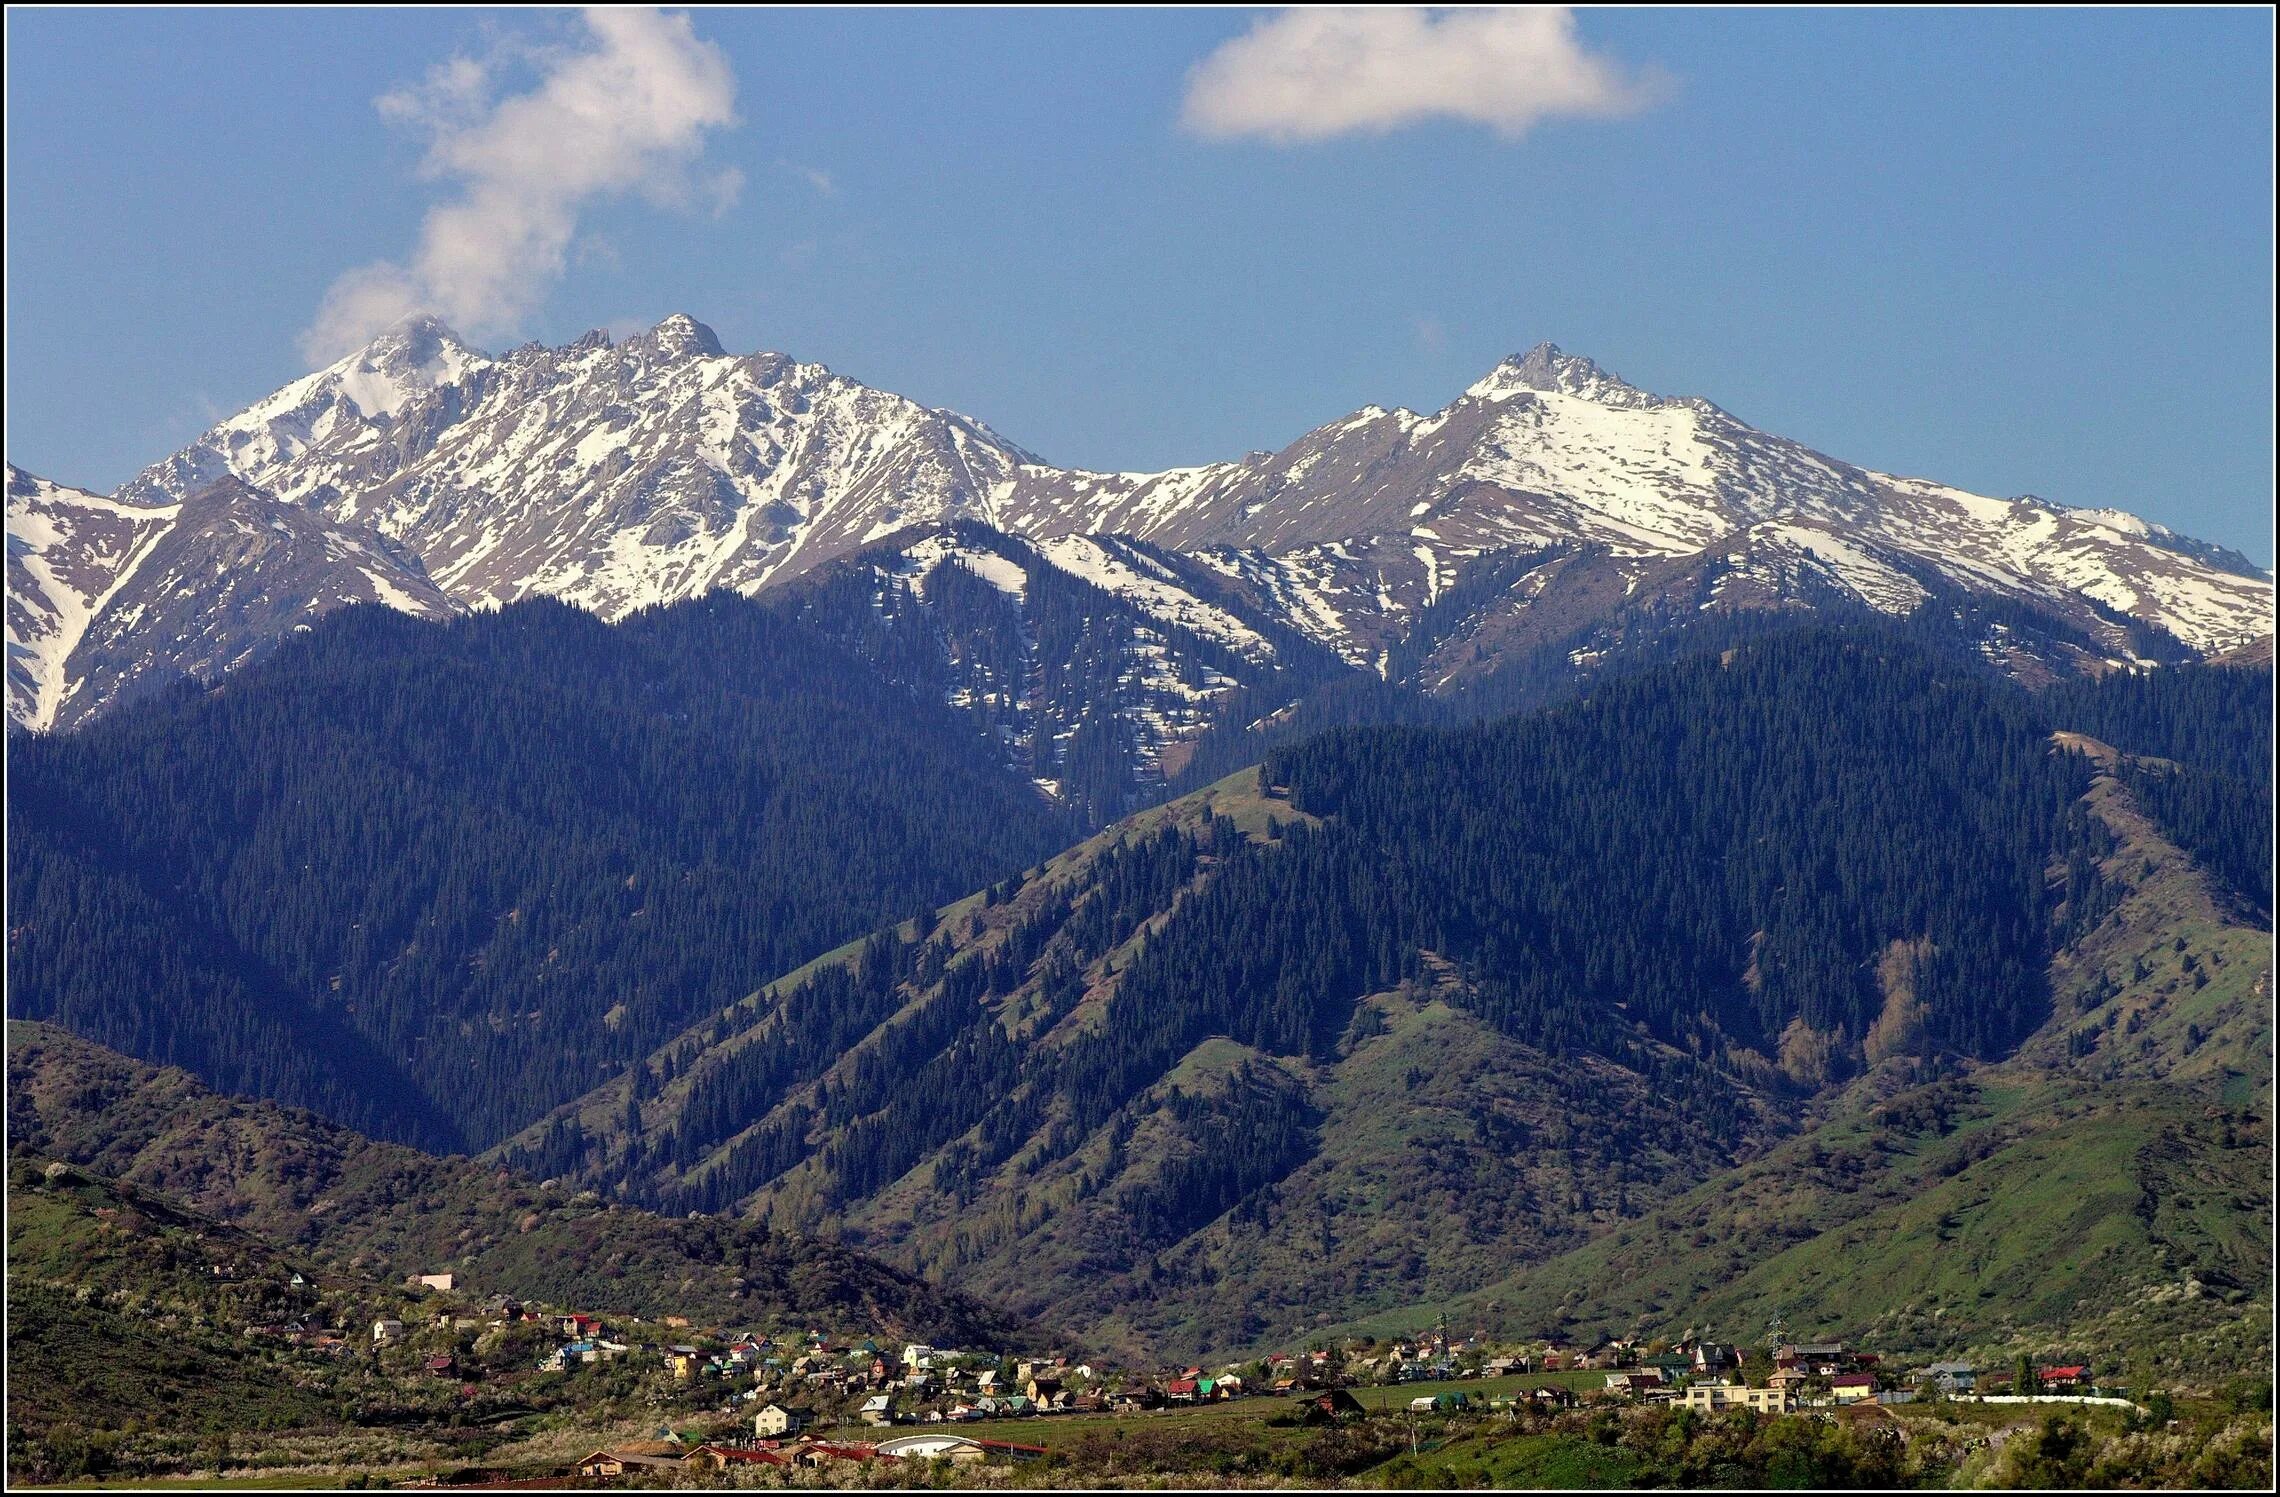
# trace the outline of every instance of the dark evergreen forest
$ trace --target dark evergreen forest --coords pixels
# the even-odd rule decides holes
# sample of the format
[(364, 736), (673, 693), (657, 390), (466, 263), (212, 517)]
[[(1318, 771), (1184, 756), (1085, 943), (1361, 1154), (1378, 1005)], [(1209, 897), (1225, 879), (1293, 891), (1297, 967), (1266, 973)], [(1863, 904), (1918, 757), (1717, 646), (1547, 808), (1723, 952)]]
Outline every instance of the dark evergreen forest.
[(183, 1064), (220, 1089), (306, 1106), (373, 1134), (441, 1150), (477, 1149), (601, 1082), (684, 1027), (824, 949), (1001, 877), (1068, 841), (1071, 824), (1010, 775), (960, 714), (913, 697), (795, 620), (730, 595), (639, 614), (615, 627), (553, 601), (532, 602), (440, 627), (378, 609), (347, 609), (212, 690), (185, 686), (73, 735), (13, 742), (8, 791), (8, 1013), (48, 1020), (147, 1060)]

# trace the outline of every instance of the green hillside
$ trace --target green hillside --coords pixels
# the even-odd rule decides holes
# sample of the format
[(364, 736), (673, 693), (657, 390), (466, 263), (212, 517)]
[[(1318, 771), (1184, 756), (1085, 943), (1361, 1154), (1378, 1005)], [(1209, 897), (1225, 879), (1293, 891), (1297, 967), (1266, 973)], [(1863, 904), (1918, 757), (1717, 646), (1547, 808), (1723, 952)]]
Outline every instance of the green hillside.
[(1953, 1354), (2025, 1343), (2131, 1360), (2190, 1377), (2255, 1367), (2271, 1353), (2270, 1137), (2260, 1120), (2154, 1087), (2002, 1086), (1955, 1081), (1904, 1093), (1871, 1114), (1818, 1129), (1576, 1250), (1467, 1296), (1360, 1323), (1370, 1333), (1419, 1328), (1440, 1315), (1500, 1332), (1587, 1340), (1618, 1333), (1673, 1335), (1690, 1326), (1738, 1339), (1756, 1337), (1778, 1315), (1798, 1335), (1857, 1340), (1896, 1352)]
[[(2009, 1061), (1928, 1085), (1910, 1086), (1907, 1066), (1889, 1066), (1827, 1101), (1823, 1124), (1574, 1252), (1516, 1273), (1449, 1306), (1434, 1299), (1363, 1324), (1370, 1331), (1418, 1327), (1441, 1313), (1523, 1335), (1673, 1334), (1691, 1325), (1745, 1338), (1780, 1314), (1798, 1334), (1846, 1337), (1928, 1355), (2023, 1343), (2093, 1352), (2190, 1377), (2258, 1366), (2271, 1355), (2271, 933), (2247, 924), (2195, 863), (2159, 834), (2113, 774), (2099, 773), (2086, 799), (2114, 842), (2104, 861), (2106, 913), (2052, 960), (2053, 1017)], [(2075, 741), (2103, 765), (2113, 761), (2105, 744)]]
[(128, 1426), (170, 1437), (183, 1448), (216, 1432), (316, 1428), (335, 1422), (358, 1371), (353, 1363), (317, 1357), (250, 1333), (258, 1325), (307, 1316), (338, 1325), (400, 1312), (405, 1293), (364, 1279), (318, 1274), (311, 1259), (284, 1254), (257, 1238), (150, 1193), (21, 1152), (10, 1161), (7, 1191), (9, 1426), (11, 1468), (28, 1475), (100, 1474), (118, 1457)]
[(675, 1313), (722, 1323), (779, 1324), (899, 1334), (953, 1344), (1014, 1344), (1030, 1333), (1018, 1322), (959, 1293), (938, 1289), (842, 1247), (725, 1220), (674, 1220), (518, 1178), (503, 1169), (368, 1140), (305, 1112), (216, 1095), (179, 1070), (149, 1067), (39, 1024), (9, 1024), (8, 1117), (12, 1146), (167, 1196), (312, 1259), (327, 1271), (389, 1278), (451, 1270), (474, 1288), (593, 1310), (652, 1316)]

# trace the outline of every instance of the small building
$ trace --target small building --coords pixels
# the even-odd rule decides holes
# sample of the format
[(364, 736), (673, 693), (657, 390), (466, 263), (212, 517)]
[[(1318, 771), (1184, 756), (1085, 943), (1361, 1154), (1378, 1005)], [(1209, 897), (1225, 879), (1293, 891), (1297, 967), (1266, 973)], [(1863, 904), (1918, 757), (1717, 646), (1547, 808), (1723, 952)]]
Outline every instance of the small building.
[(806, 1411), (771, 1402), (756, 1412), (754, 1424), (755, 1434), (763, 1438), (775, 1438), (793, 1435), (805, 1429), (812, 1421), (812, 1416)]
[(879, 1458), (879, 1452), (873, 1445), (809, 1439), (787, 1453), (795, 1463), (810, 1467), (820, 1467), (839, 1461), (866, 1462)]
[(1299, 1415), (1303, 1423), (1312, 1425), (1365, 1417), (1368, 1411), (1355, 1396), (1343, 1389), (1327, 1389), (1304, 1398), (1298, 1406)]
[(1970, 1394), (1976, 1389), (1977, 1376), (1971, 1363), (1962, 1361), (1935, 1362), (1924, 1369), (1917, 1380), (1922, 1384), (1947, 1394)]
[(893, 1395), (882, 1393), (868, 1397), (860, 1407), (859, 1416), (865, 1423), (875, 1426), (890, 1425), (894, 1420)]
[(456, 1286), (456, 1274), (449, 1272), (414, 1275), (410, 1282), (416, 1286), (445, 1293), (452, 1292)]
[(890, 1437), (879, 1441), (874, 1448), (879, 1456), (906, 1459), (943, 1460), (962, 1465), (981, 1463), (989, 1458), (989, 1442), (950, 1432), (928, 1432)]
[(1839, 1405), (1875, 1400), (1877, 1392), (1877, 1376), (1871, 1372), (1842, 1373), (1830, 1380), (1831, 1395)]
[(2087, 1391), (2091, 1381), (2090, 1368), (2084, 1364), (2042, 1368), (2038, 1370), (2039, 1391), (2043, 1393), (2071, 1393)]
[(716, 1444), (704, 1444), (690, 1452), (686, 1459), (687, 1465), (692, 1468), (718, 1472), (735, 1466), (785, 1466), (790, 1464), (789, 1458), (779, 1452), (763, 1448)]
[(1684, 1390), (1680, 1400), (1683, 1406), (1701, 1412), (1715, 1412), (1732, 1409), (1747, 1409), (1753, 1412), (1778, 1414), (1792, 1412), (1797, 1408), (1797, 1395), (1789, 1388), (1756, 1388), (1734, 1384), (1702, 1382), (1693, 1384)]
[(372, 1328), (372, 1342), (377, 1345), (391, 1344), (403, 1338), (405, 1334), (405, 1325), (401, 1320), (390, 1318), (382, 1318), (375, 1321)]
[(578, 1463), (579, 1474), (590, 1477), (613, 1477), (622, 1475), (631, 1468), (667, 1471), (678, 1468), (684, 1459), (684, 1452), (665, 1442), (647, 1441), (596, 1451)]

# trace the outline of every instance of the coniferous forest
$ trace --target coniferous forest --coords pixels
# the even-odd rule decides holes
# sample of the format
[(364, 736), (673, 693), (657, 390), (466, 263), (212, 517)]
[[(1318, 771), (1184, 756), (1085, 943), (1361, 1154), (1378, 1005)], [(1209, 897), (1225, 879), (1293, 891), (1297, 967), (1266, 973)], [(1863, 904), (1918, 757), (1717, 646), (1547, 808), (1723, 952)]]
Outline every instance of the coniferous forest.
[[(875, 936), (860, 955), (689, 1033), (641, 1075), (640, 1096), (686, 1071), (688, 1089), (663, 1128), (605, 1158), (565, 1119), (511, 1156), (525, 1168), (629, 1185), (670, 1209), (725, 1210), (798, 1168), (820, 1172), (839, 1208), (860, 1204), (927, 1159), (935, 1187), (958, 1199), (1017, 1154), (1030, 1172), (1106, 1137), (1129, 1138), (1136, 1105), (1213, 1035), (1301, 1063), (1326, 1064), (1352, 1047), (1362, 996), (1444, 972), (1443, 991), (1513, 1041), (1550, 1056), (1595, 1055), (1646, 1076), (1709, 1138), (1738, 1143), (1750, 1123), (1733, 1082), (1777, 1073), (1806, 1091), (1840, 1081), (1882, 1054), (2000, 1060), (2050, 1015), (2050, 955), (2113, 905), (2098, 869), (2111, 841), (2081, 803), (2095, 765), (2051, 740), (2057, 722), (2092, 710), (2139, 713), (2150, 735), (2202, 732), (2204, 762), (2252, 754), (2260, 719), (2209, 705), (2258, 688), (2256, 677), (2213, 674), (2137, 706), (2135, 679), (2039, 699), (1896, 630), (1820, 628), (1759, 639), (1609, 682), (1580, 703), (1463, 728), (1379, 727), (1330, 731), (1269, 756), (1263, 782), (1297, 814), (1250, 838), (1218, 819), (1125, 842), (983, 931), (981, 916)], [(1171, 1170), (1133, 1210), (1134, 1224), (1205, 1219), (1286, 1172), (1309, 1153), (1305, 1097), (1253, 1086), (1242, 1105), (1243, 1191), (1226, 1200), (1224, 1177)], [(2253, 807), (2206, 811), (2209, 841), (2250, 836)], [(1056, 1029), (1100, 985), (1094, 1020)], [(985, 910), (1010, 894), (1011, 881), (985, 890)], [(1182, 1124), (1212, 1125), (1192, 1102)]]
[(1069, 823), (1002, 768), (964, 721), (887, 684), (804, 626), (729, 595), (608, 624), (548, 600), (437, 627), (378, 609), (348, 609), (212, 691), (187, 687), (77, 734), (12, 744), (9, 784), (9, 1007), (149, 1060), (182, 1064), (220, 1088), (307, 1106), (376, 1135), (438, 1149), (473, 1150), (606, 1078), (690, 1022), (822, 950), (1003, 875), (1067, 840)]
[[(1308, 819), (1260, 845), (1233, 836), (1143, 844), (1105, 865), (1110, 894), (1044, 913), (981, 961), (956, 961), (900, 1061), (869, 1057), (819, 1119), (778, 1118), (686, 1202), (716, 1207), (832, 1140), (841, 1196), (860, 1198), (972, 1124), (1008, 1148), (1063, 1098), (1070, 1147), (1209, 1033), (1298, 1057), (1334, 1046), (1360, 994), (1416, 974), (1421, 952), (1460, 965), (1470, 1005), (1531, 1047), (1629, 1056), (1641, 1034), (1700, 1065), (1745, 1050), (1831, 1080), (1858, 1064), (1865, 1035), (1888, 1016), (1940, 1052), (1998, 1057), (2042, 1020), (2050, 929), (2045, 863), (2066, 856), (2087, 910), (2094, 836), (2076, 803), (2090, 770), (2046, 738), (2063, 726), (2112, 742), (2139, 803), (2252, 910), (2270, 912), (2269, 672), (2175, 667), (2032, 695), (1898, 630), (1825, 628), (1759, 638), (1604, 682), (1581, 703), (1470, 726), (1333, 729), (1272, 752), (1264, 775)], [(700, 1019), (832, 946), (998, 880), (1081, 832), (1085, 821), (1040, 799), (972, 714), (926, 701), (927, 671), (862, 664), (797, 616), (721, 597), (604, 624), (543, 601), (441, 627), (352, 609), (214, 690), (186, 686), (73, 736), (22, 741), (10, 777), (10, 1011), (406, 1142), (480, 1149), (616, 1075)], [(767, 1042), (700, 1086), (667, 1149), (684, 1166), (749, 1124), (901, 1007), (924, 943), (887, 938), (856, 968), (827, 967), (790, 996)], [(1071, 914), (1118, 920), (1060, 955), (1078, 967), (1169, 906), (1206, 854), (1214, 874), (1121, 974), (1108, 1026), (1052, 1052), (1050, 1077), (991, 1040), (975, 999), (1013, 990)], [(946, 568), (952, 624), (1001, 596)], [(1893, 952), (1907, 955), (1907, 1015), (1887, 1014)], [(973, 621), (965, 651), (996, 637)]]

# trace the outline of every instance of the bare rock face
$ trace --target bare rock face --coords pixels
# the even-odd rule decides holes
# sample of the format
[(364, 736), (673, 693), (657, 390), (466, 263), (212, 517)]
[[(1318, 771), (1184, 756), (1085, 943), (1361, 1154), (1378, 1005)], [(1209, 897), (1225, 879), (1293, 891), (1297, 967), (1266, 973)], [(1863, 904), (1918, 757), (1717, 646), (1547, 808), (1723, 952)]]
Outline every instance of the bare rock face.
[(1573, 637), (1584, 659), (1651, 605), (1658, 615), (1845, 604), (1897, 616), (1959, 600), (1999, 605), (2012, 622), (1987, 628), (1989, 658), (2032, 675), (2103, 662), (2221, 654), (2272, 634), (2273, 580), (2238, 556), (2121, 513), (1986, 496), (1857, 467), (1753, 428), (1707, 400), (1650, 394), (1549, 343), (1508, 359), (1434, 414), (1369, 406), (1273, 452), (1152, 474), (1102, 474), (1051, 466), (969, 417), (928, 407), (777, 353), (731, 356), (704, 324), (677, 314), (644, 334), (483, 355), (432, 318), (418, 317), (232, 417), (106, 499), (9, 470), (10, 723), (40, 729), (69, 726), (146, 682), (229, 669), (303, 617), (355, 600), (435, 614), (550, 594), (611, 617), (723, 587), (754, 594), (917, 527), (976, 524), (1035, 543), (1120, 535), (1187, 559), (1168, 576), (1104, 564), (1094, 583), (1142, 610), (1210, 610), (1231, 598), (1359, 669), (1441, 691), (1493, 667), (1513, 641)]

